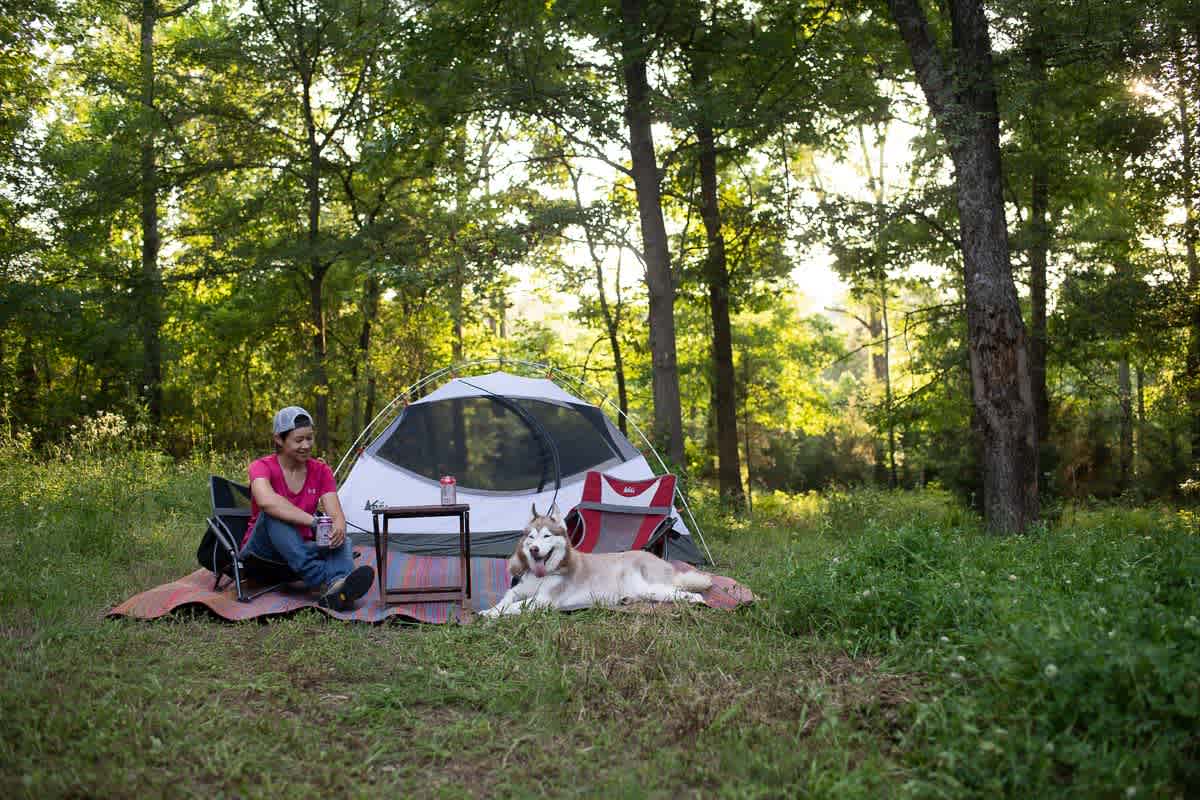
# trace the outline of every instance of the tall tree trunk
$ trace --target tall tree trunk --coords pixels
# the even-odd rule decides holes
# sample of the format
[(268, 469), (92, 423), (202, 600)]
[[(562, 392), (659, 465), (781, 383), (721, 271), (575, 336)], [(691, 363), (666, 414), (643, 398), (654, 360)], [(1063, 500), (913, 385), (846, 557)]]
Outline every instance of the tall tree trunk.
[(141, 290), (139, 294), (143, 363), (141, 396), (147, 404), (151, 420), (156, 424), (162, 420), (162, 369), (161, 332), (163, 321), (163, 284), (158, 262), (160, 243), (158, 211), (158, 185), (156, 137), (154, 33), (159, 14), (156, 0), (142, 0), (140, 34), (141, 99), (143, 123), (140, 158), (142, 243), (141, 250)]
[(932, 36), (919, 0), (889, 0), (889, 7), (907, 45), (919, 81), (941, 133), (949, 143), (954, 164), (967, 312), (967, 333), (973, 399), (981, 440), (985, 514), (989, 530), (996, 533), (1019, 533), (1037, 521), (1038, 512), (1037, 440), (1026, 336), (1012, 274), (1003, 201), (998, 115), (986, 18), (980, 0), (949, 0), (954, 70), (951, 74)]
[(450, 294), (450, 310), (452, 318), (452, 363), (459, 364), (464, 358), (464, 327), (463, 323), (464, 303), (464, 277), (466, 269), (465, 258), (460, 250), (454, 254), (454, 267), (449, 288)]
[(315, 425), (318, 450), (323, 453), (328, 451), (330, 442), (329, 421), (326, 329), (323, 302), (323, 283), (327, 269), (320, 250), (320, 217), (321, 207), (320, 184), (321, 167), (320, 158), (321, 149), (317, 140), (315, 119), (311, 102), (311, 77), (306, 75), (304, 79), (304, 91), (303, 98), (308, 150), (308, 169), (305, 175), (307, 202), (307, 231), (310, 323), (312, 327), (311, 350), (313, 391), (315, 395)]
[(17, 379), (24, 402), (14, 404), (11, 410), (13, 418), (27, 427), (31, 426), (36, 418), (36, 405), (31, 401), (39, 396), (41, 382), (34, 351), (34, 339), (27, 331), (22, 338), (22, 343), (17, 356)]
[(751, 383), (750, 360), (749, 350), (743, 352), (743, 422), (742, 426), (745, 443), (745, 456), (747, 480), (746, 485), (746, 500), (748, 514), (753, 515), (752, 481), (753, 477), (751, 448), (749, 404), (749, 398)]
[(1121, 412), (1120, 429), (1119, 474), (1119, 488), (1123, 491), (1129, 488), (1132, 470), (1133, 454), (1133, 430), (1132, 389), (1129, 359), (1122, 357), (1118, 363), (1118, 389)]
[(368, 365), (366, 368), (366, 390), (364, 402), (364, 426), (372, 420), (376, 414), (375, 409), (377, 394), (377, 377), (375, 371)]
[[(463, 320), (464, 298), (464, 275), (466, 267), (466, 260), (460, 249), (454, 256), (454, 270), (450, 284), (452, 325), (452, 364), (457, 365), (464, 361), (464, 333)], [(453, 440), (451, 468), (452, 474), (461, 474), (466, 467), (467, 453), (465, 438), (465, 423), (464, 408), (462, 402), (453, 402), (451, 406), (451, 423)]]
[(1139, 478), (1142, 473), (1141, 461), (1145, 446), (1145, 421), (1144, 386), (1144, 373), (1142, 367), (1138, 366), (1136, 370), (1136, 400), (1137, 416), (1136, 420), (1133, 467), (1134, 478)]
[(352, 374), (355, 396), (350, 436), (357, 437), (373, 416), (375, 377), (370, 361), (371, 355), (373, 323), (378, 310), (381, 291), (380, 281), (374, 271), (370, 271), (364, 282), (363, 295), (361, 307), (363, 316), (358, 345), (358, 356), (353, 366)]
[[(1050, 243), (1049, 210), (1049, 164), (1040, 149), (1041, 141), (1035, 141), (1035, 147), (1039, 148), (1034, 157), (1031, 187), (1029, 251), (1031, 320), (1029, 347), (1031, 384), (1034, 401), (1035, 423), (1039, 447), (1043, 453), (1049, 442), (1049, 407), (1046, 368), (1047, 348), (1047, 272)], [(1044, 88), (1046, 81), (1046, 56), (1044, 48), (1041, 16), (1036, 11), (1029, 58), (1034, 84), (1032, 115), (1036, 125), (1041, 125), (1043, 118)]]
[[(888, 465), (885, 439), (877, 435), (872, 437), (873, 465), (873, 479), (877, 485), (883, 485), (888, 482)], [(883, 321), (875, 304), (868, 299), (866, 326), (871, 343), (883, 343)], [(873, 380), (880, 385), (887, 385), (888, 375), (888, 362), (882, 348), (877, 349), (873, 348), (870, 357)]]
[[(1185, 378), (1190, 420), (1190, 457), (1193, 476), (1200, 475), (1200, 259), (1197, 248), (1200, 237), (1200, 215), (1196, 206), (1196, 196), (1200, 189), (1197, 173), (1197, 131), (1193, 129), (1195, 111), (1191, 107), (1190, 84), (1180, 79), (1177, 91), (1178, 117), (1182, 137), (1181, 168), (1182, 195), (1185, 215), (1184, 222), (1184, 241), (1188, 273), (1187, 292), (1189, 307), (1189, 336), (1185, 370)], [(1176, 70), (1181, 77), (1190, 74), (1184, 52), (1184, 46), (1180, 38), (1176, 51)], [(1200, 40), (1194, 44), (1200, 48)]]
[(649, 298), (649, 347), (651, 355), (654, 408), (654, 439), (659, 446), (666, 445), (667, 455), (676, 470), (685, 466), (676, 346), (675, 323), (673, 313), (675, 289), (671, 272), (668, 242), (662, 210), (659, 177), (653, 138), (647, 67), (648, 45), (643, 27), (645, 0), (621, 0), (621, 54), (626, 120), (629, 129), (631, 164), (638, 204)]
[(450, 308), (452, 319), (452, 362), (456, 364), (461, 363), (464, 358), (464, 296), (467, 268), (466, 257), (461, 246), (457, 242), (457, 232), (464, 229), (470, 188), (466, 173), (466, 132), (460, 129), (455, 132), (453, 148), (455, 153), (455, 233), (452, 233), (451, 240), (455, 250), (453, 257), (454, 270), (451, 276), (450, 291)]
[(1047, 275), (1049, 240), (1048, 207), (1048, 169), (1039, 160), (1032, 178), (1032, 197), (1030, 213), (1031, 236), (1029, 256), (1030, 272), (1031, 336), (1029, 341), (1031, 386), (1034, 399), (1035, 422), (1039, 446), (1045, 446), (1049, 439), (1049, 407), (1046, 368), (1047, 348)]
[(310, 321), (314, 329), (312, 340), (313, 380), (315, 396), (315, 417), (314, 421), (319, 452), (327, 453), (330, 445), (328, 396), (329, 388), (326, 363), (327, 355), (326, 327), (323, 305), (323, 287), (324, 271), (319, 263), (319, 259), (314, 257), (310, 266), (315, 270), (310, 279), (309, 285), (310, 295)]
[(621, 433), (628, 437), (627, 423), (628, 405), (628, 393), (620, 343), (615, 329), (610, 329), (609, 338), (614, 360), (614, 369), (617, 383), (619, 415), (618, 426)]
[(704, 456), (702, 477), (706, 479), (714, 478), (718, 474), (717, 455), (719, 451), (717, 432), (716, 410), (718, 405), (716, 381), (714, 375), (709, 375), (708, 386), (708, 400), (705, 410), (705, 431)]
[(898, 484), (896, 457), (896, 437), (890, 369), (890, 327), (888, 317), (887, 265), (884, 260), (886, 250), (883, 233), (886, 222), (885, 205), (888, 199), (887, 193), (885, 152), (889, 125), (884, 123), (875, 126), (878, 159), (874, 170), (870, 168), (871, 154), (866, 141), (864, 126), (858, 125), (858, 137), (864, 163), (867, 167), (868, 183), (874, 198), (873, 212), (875, 252), (872, 258), (871, 271), (874, 278), (873, 290), (880, 300), (878, 314), (873, 304), (868, 310), (868, 327), (872, 340), (880, 344), (879, 352), (872, 353), (873, 376), (884, 388), (884, 403), (886, 434), (886, 464), (883, 445), (876, 439), (874, 446), (876, 482), (882, 484), (886, 480), (890, 488), (896, 488)]
[[(622, 349), (619, 334), (623, 306), (620, 288), (620, 258), (618, 254), (617, 283), (615, 303), (610, 305), (604, 283), (603, 263), (591, 228), (586, 223), (583, 227), (585, 239), (593, 266), (598, 298), (606, 332), (614, 362), (614, 369), (617, 385), (619, 415), (618, 424), (620, 432), (627, 436), (628, 399)], [(568, 161), (564, 159), (564, 165), (571, 179), (576, 208), (581, 214), (585, 210), (580, 189), (580, 181), (581, 173), (573, 169)]]
[(693, 21), (701, 39), (692, 48), (689, 56), (690, 78), (695, 107), (693, 125), (697, 141), (697, 161), (700, 180), (700, 215), (704, 226), (707, 248), (704, 271), (708, 291), (712, 342), (711, 354), (714, 372), (719, 494), (733, 509), (740, 510), (746, 504), (742, 487), (737, 430), (736, 379), (732, 349), (732, 329), (730, 317), (730, 284), (719, 197), (716, 134), (712, 125), (711, 74), (710, 57), (712, 49), (701, 12), (698, 7)]
[(880, 299), (880, 309), (882, 341), (882, 374), (885, 392), (885, 405), (888, 451), (889, 487), (895, 489), (898, 485), (896, 457), (896, 429), (890, 371), (890, 325), (888, 315), (888, 294), (886, 279), (881, 269), (877, 287)]
[[(709, 306), (713, 333), (712, 356), (714, 366), (718, 457), (718, 479), (720, 495), (735, 509), (744, 507), (745, 498), (742, 487), (736, 419), (735, 375), (732, 351), (732, 335), (729, 306), (729, 279), (717, 191), (717, 172), (714, 130), (703, 120), (695, 126), (698, 142), (701, 191), (701, 215), (706, 232), (707, 248), (705, 272), (709, 293)], [(706, 76), (697, 76), (694, 80), (704, 81)]]
[(495, 323), (495, 329), (498, 337), (502, 342), (508, 338), (507, 317), (507, 301), (504, 288), (499, 286), (494, 292), (492, 296), (492, 310)]

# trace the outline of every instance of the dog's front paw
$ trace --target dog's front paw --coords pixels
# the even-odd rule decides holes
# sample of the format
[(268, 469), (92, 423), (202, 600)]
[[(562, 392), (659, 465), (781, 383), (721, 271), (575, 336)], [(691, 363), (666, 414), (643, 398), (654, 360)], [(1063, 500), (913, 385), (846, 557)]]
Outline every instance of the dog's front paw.
[(480, 612), (480, 616), (493, 619), (498, 618), (501, 614), (501, 607), (498, 605)]
[(697, 593), (685, 592), (683, 595), (683, 599), (690, 603), (701, 604), (705, 603), (703, 596)]

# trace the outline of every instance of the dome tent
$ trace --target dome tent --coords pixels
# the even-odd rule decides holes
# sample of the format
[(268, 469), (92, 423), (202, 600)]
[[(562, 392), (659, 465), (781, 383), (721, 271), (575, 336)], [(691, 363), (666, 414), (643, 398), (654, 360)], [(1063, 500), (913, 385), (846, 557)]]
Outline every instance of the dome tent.
[[(506, 557), (511, 554), (534, 506), (543, 513), (555, 504), (564, 515), (580, 501), (587, 472), (596, 471), (627, 480), (651, 478), (656, 474), (645, 458), (598, 407), (570, 393), (548, 378), (530, 378), (499, 371), (482, 375), (453, 378), (420, 399), (404, 405), (408, 392), (395, 399), (375, 422), (400, 409), (376, 436), (377, 424), (368, 426), (337, 469), (340, 481), (339, 496), (351, 530), (372, 531), (372, 508), (388, 505), (421, 505), (439, 503), (441, 475), (456, 477), (458, 502), (471, 504), (472, 555)], [(457, 521), (450, 518), (391, 520), (388, 545), (395, 551), (432, 555), (456, 553)], [(665, 544), (665, 557), (695, 564), (709, 563), (697, 547), (690, 529), (674, 511)], [(448, 368), (416, 384), (415, 391), (451, 374)], [(645, 446), (666, 472), (664, 464), (646, 441)], [(531, 364), (546, 375), (546, 366)], [(457, 367), (460, 372), (473, 364)]]

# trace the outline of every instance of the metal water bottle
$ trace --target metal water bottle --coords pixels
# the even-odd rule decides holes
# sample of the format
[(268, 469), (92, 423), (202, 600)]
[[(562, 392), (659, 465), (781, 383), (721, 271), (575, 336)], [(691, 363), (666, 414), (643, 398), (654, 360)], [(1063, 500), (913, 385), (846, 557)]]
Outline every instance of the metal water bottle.
[(440, 478), (441, 498), (442, 505), (456, 505), (456, 480), (453, 476), (447, 475)]
[(320, 548), (327, 549), (331, 547), (331, 541), (333, 526), (333, 522), (332, 517), (324, 514), (318, 514), (315, 518), (316, 522), (315, 527), (315, 537), (316, 545)]

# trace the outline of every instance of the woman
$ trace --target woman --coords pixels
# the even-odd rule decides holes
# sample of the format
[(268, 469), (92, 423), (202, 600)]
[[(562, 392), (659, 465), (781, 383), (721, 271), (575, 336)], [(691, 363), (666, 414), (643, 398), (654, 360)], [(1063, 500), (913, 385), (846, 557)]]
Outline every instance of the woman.
[[(241, 553), (268, 561), (287, 564), (308, 587), (319, 591), (321, 605), (341, 611), (349, 610), (369, 590), (374, 578), (374, 570), (366, 565), (355, 567), (350, 543), (346, 536), (346, 521), (338, 497), (333, 472), (324, 462), (312, 457), (314, 435), (311, 416), (301, 407), (289, 406), (275, 414), (273, 428), (276, 453), (256, 460), (249, 467), (251, 512)], [(333, 520), (330, 548), (319, 548), (314, 542), (318, 503)]]

